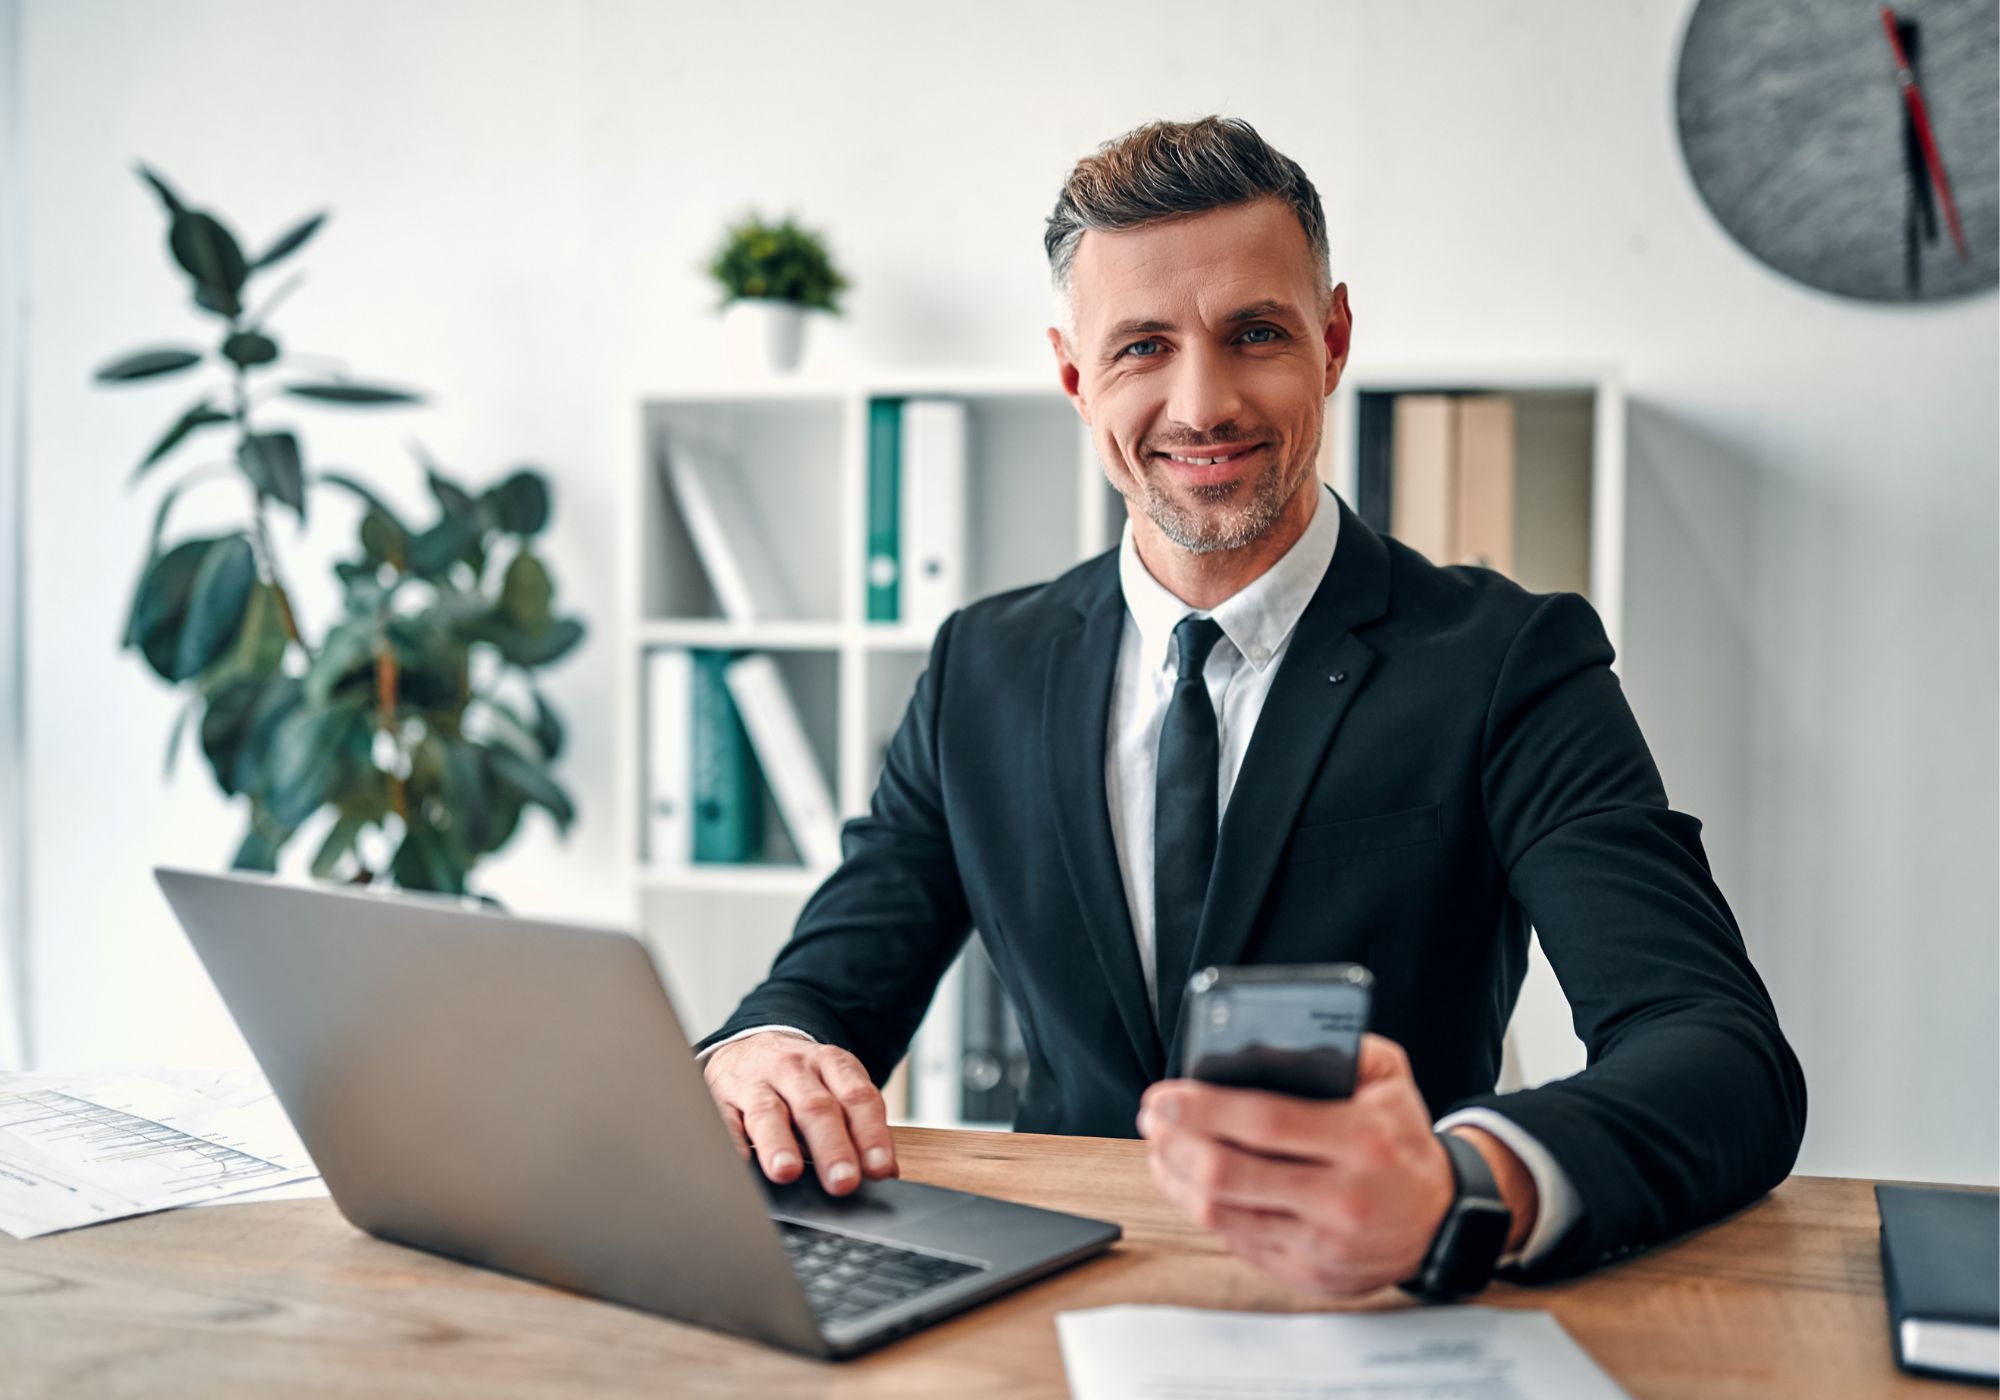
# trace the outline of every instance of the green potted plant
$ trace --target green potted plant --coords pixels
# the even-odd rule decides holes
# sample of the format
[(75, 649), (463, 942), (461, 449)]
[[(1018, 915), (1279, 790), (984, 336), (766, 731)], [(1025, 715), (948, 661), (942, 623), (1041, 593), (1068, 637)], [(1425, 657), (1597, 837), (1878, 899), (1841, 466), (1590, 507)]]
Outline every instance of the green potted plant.
[(753, 210), (730, 228), (705, 269), (724, 291), (720, 307), (744, 343), (761, 345), (764, 363), (775, 371), (789, 371), (797, 367), (802, 353), (806, 310), (817, 310), (838, 316), (837, 294), (851, 285), (834, 267), (822, 236), (798, 226), (790, 215), (775, 224), (766, 224)]
[[(430, 524), (409, 523), (353, 474), (310, 470), (298, 428), (262, 418), (269, 406), (376, 409), (421, 402), (419, 395), (343, 377), (302, 374), (286, 361), (268, 322), (272, 308), (301, 280), (295, 275), (249, 311), (249, 287), (319, 231), (324, 212), (299, 223), (253, 259), (214, 213), (188, 207), (158, 175), (140, 166), (169, 220), (168, 247), (199, 308), (222, 322), (215, 346), (157, 345), (123, 355), (95, 372), (104, 385), (152, 383), (208, 367), (222, 371), (159, 437), (131, 475), (134, 483), (224, 432), (235, 440), (224, 459), (191, 465), (161, 494), (122, 641), (187, 698), (168, 744), (168, 775), (185, 731), (192, 727), (221, 791), (244, 801), (248, 821), (233, 864), (272, 872), (286, 844), (318, 817), (324, 829), (310, 868), (316, 877), (465, 894), (474, 866), (509, 842), (527, 806), (541, 806), (566, 834), (575, 811), (550, 769), (564, 746), (564, 728), (539, 687), (540, 674), (580, 643), (583, 625), (553, 609), (554, 584), (534, 545), (550, 516), (550, 491), (541, 473), (525, 467), (480, 490), (449, 478), (418, 451), (438, 514)], [(362, 504), (356, 554), (333, 565), (343, 599), (340, 617), (315, 635), (297, 614), (268, 518), (289, 511), (303, 532), (311, 499), (321, 487), (350, 495)], [(166, 544), (169, 516), (180, 496), (213, 482), (242, 489), (248, 510), (242, 525)]]

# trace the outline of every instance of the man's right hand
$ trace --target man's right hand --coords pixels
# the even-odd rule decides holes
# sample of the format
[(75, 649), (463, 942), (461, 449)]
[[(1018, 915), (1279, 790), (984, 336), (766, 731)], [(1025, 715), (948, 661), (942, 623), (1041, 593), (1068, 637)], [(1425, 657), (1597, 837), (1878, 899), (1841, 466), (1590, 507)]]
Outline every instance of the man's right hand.
[(862, 1178), (877, 1179), (898, 1175), (884, 1099), (856, 1057), (841, 1049), (792, 1034), (773, 1031), (746, 1037), (717, 1048), (702, 1066), (705, 1078), (739, 1153), (747, 1161), (753, 1151), (767, 1178), (785, 1184), (800, 1176), (804, 1163), (797, 1134), (802, 1136), (821, 1183), (830, 1194), (845, 1195), (856, 1189)]

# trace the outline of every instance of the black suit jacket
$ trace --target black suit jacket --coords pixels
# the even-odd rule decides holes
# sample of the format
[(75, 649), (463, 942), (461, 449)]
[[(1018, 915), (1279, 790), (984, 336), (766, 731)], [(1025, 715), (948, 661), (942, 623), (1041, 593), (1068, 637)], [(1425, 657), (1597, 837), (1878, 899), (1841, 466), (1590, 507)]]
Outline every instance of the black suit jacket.
[[(1275, 676), (1225, 811), (1194, 964), (1362, 962), (1376, 977), (1373, 1029), (1403, 1045), (1432, 1114), (1475, 1103), (1498, 1107), (1547, 1147), (1579, 1191), (1582, 1218), (1526, 1275), (1555, 1278), (1666, 1238), (1752, 1200), (1788, 1174), (1804, 1128), (1804, 1079), (1705, 857), (1696, 818), (1673, 810), (1610, 663), (1613, 653), (1593, 609), (1577, 594), (1534, 595), (1487, 569), (1440, 566), (1367, 527), (1343, 505), (1337, 549)], [(869, 813), (844, 827), (843, 862), (809, 900), (768, 978), (702, 1046), (759, 1023), (787, 1023), (855, 1053), (880, 1084), (904, 1054), (941, 976), (976, 927), (1021, 1021), (1030, 1066), (1016, 1127), (1043, 1132), (1132, 1137), (1140, 1092), (1179, 1061), (1151, 1016), (1113, 844), (1103, 778), (1110, 694), (1125, 612), (1113, 550), (1048, 583), (975, 602), (943, 624), (888, 755)], [(1500, 1098), (1494, 1094), (1504, 1031), (1524, 973), (1531, 922), (1568, 996), (1590, 1063), (1574, 1077)]]

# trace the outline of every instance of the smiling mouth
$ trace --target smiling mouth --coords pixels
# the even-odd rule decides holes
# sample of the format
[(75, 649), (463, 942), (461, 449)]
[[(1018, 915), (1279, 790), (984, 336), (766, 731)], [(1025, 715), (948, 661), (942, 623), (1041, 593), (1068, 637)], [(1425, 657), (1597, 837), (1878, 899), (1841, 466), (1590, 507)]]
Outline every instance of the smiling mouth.
[(1207, 467), (1230, 464), (1250, 455), (1264, 447), (1261, 442), (1219, 454), (1205, 454), (1161, 452), (1154, 454), (1185, 466), (1198, 467)]

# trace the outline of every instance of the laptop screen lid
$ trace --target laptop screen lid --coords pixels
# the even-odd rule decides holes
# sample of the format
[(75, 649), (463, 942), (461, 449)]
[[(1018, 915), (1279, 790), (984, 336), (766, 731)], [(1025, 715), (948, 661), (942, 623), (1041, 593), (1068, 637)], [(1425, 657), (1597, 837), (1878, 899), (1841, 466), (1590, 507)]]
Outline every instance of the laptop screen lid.
[(733, 1148), (653, 964), (641, 942), (624, 931), (479, 912), (449, 897), (308, 888), (254, 875), (215, 875), (161, 868), (154, 874), (346, 1219), (365, 1231), (396, 1241), (806, 1352), (825, 1346), (754, 1179)]

